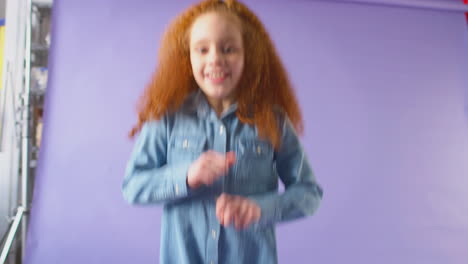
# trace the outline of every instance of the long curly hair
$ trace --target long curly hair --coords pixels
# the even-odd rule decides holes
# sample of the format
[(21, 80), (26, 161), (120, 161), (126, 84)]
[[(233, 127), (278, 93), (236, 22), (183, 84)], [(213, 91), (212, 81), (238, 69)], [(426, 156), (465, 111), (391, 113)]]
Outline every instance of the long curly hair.
[(286, 72), (267, 32), (261, 21), (248, 7), (236, 0), (205, 0), (190, 7), (177, 17), (170, 25), (163, 36), (158, 56), (158, 61), (156, 69), (138, 104), (138, 122), (130, 132), (130, 138), (139, 132), (143, 124), (150, 120), (160, 120), (164, 114), (177, 111), (189, 94), (199, 89), (193, 76), (190, 59), (189, 40), (191, 27), (196, 18), (207, 12), (226, 12), (238, 18), (241, 23), (242, 37), (245, 55), (243, 72), (236, 89), (238, 109), (237, 107), (236, 115), (241, 122), (257, 126), (260, 137), (269, 140), (275, 148), (279, 147), (281, 139), (281, 130), (277, 114), (273, 108), (279, 108), (288, 116), (297, 132), (302, 134), (303, 124), (300, 109)]

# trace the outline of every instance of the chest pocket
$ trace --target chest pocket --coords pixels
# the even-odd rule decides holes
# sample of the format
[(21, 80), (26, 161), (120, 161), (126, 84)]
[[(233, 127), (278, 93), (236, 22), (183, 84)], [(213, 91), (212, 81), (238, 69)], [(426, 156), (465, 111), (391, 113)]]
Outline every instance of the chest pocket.
[(168, 162), (188, 161), (192, 161), (198, 158), (204, 150), (206, 145), (206, 137), (198, 135), (174, 135), (171, 139), (168, 148)]
[(244, 183), (261, 184), (268, 184), (274, 181), (273, 168), (273, 148), (269, 142), (257, 140), (240, 140), (236, 147), (237, 161), (235, 169), (235, 175), (237, 180)]

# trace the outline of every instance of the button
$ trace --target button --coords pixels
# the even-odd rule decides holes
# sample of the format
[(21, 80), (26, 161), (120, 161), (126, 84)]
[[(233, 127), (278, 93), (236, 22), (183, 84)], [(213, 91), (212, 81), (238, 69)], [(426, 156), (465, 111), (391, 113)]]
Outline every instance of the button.
[(183, 148), (187, 148), (188, 146), (188, 141), (189, 140), (185, 139), (182, 144)]
[(212, 235), (215, 240), (216, 238), (216, 232), (213, 228), (212, 233)]
[(224, 133), (225, 127), (222, 125), (221, 124), (219, 131), (220, 135), (222, 135)]

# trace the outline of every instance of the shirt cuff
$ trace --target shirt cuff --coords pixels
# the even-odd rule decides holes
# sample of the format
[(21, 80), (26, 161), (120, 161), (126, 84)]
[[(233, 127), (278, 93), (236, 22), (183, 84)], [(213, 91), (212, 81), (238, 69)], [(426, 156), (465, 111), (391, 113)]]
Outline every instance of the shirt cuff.
[(187, 185), (187, 180), (188, 170), (190, 166), (190, 163), (183, 163), (172, 169), (173, 184), (172, 189), (175, 198), (184, 197), (190, 194), (191, 192), (190, 188)]
[(274, 225), (279, 218), (279, 206), (278, 193), (273, 193), (275, 194), (270, 194), (258, 196), (252, 196), (248, 198), (252, 200), (260, 207), (261, 211), (261, 216), (258, 222), (253, 225), (254, 228), (260, 228), (268, 226)]

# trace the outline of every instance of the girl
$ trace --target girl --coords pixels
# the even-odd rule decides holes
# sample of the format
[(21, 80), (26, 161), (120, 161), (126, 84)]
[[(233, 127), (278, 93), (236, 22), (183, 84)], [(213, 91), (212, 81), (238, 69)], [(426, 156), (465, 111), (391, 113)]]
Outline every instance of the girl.
[[(322, 190), (316, 182), (295, 131), (301, 131), (302, 123), (300, 111), (285, 71), (264, 27), (256, 16), (244, 5), (234, 0), (222, 1), (206, 0), (186, 10), (171, 24), (162, 41), (157, 69), (142, 98), (138, 124), (131, 132), (132, 136), (140, 132), (127, 167), (123, 188), (124, 199), (133, 204), (147, 204), (164, 203), (160, 263), (277, 263), (277, 256), (274, 225), (279, 222), (310, 215), (316, 211), (322, 197)], [(285, 184), (285, 193), (278, 194), (278, 177)]]

